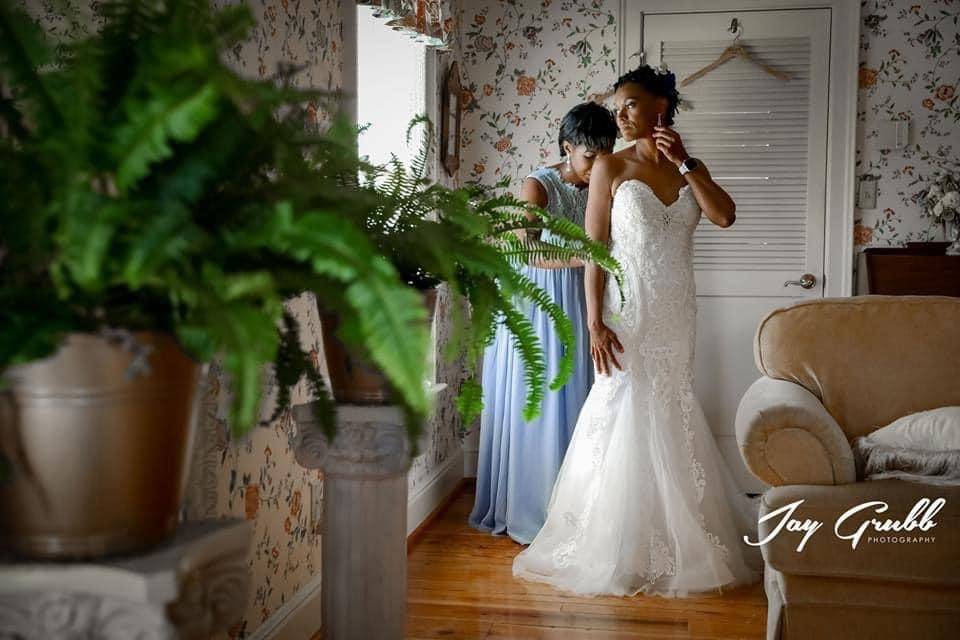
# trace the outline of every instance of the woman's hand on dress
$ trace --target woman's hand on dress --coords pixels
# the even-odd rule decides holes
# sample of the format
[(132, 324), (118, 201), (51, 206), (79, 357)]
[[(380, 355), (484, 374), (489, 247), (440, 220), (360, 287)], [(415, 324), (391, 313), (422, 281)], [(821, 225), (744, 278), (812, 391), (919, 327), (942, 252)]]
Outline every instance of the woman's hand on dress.
[(579, 258), (571, 258), (568, 260), (535, 260), (532, 266), (542, 269), (575, 269), (584, 266), (584, 262)]
[(621, 353), (625, 350), (615, 333), (602, 322), (589, 324), (591, 355), (597, 372), (606, 375), (610, 373), (609, 365), (610, 361), (618, 370), (623, 370), (614, 353), (614, 346)]
[(578, 258), (572, 258), (566, 261), (554, 260), (548, 260), (542, 259), (533, 261), (530, 265), (538, 268), (549, 269), (574, 268), (584, 267), (585, 265), (584, 261)]
[(684, 147), (681, 139), (678, 133), (669, 127), (655, 126), (653, 136), (658, 150), (671, 162), (678, 166), (689, 157)]

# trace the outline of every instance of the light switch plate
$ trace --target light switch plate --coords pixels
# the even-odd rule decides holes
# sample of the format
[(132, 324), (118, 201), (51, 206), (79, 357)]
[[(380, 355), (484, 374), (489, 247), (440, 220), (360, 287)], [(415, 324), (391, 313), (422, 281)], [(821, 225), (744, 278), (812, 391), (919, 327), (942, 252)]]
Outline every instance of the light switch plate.
[(909, 145), (910, 141), (910, 137), (912, 122), (908, 119), (892, 119), (877, 122), (877, 142), (881, 148), (896, 151), (901, 151)]
[(909, 120), (901, 120), (896, 122), (895, 127), (895, 140), (894, 149), (902, 149), (909, 145), (910, 129), (911, 124)]
[(875, 177), (866, 175), (860, 177), (856, 201), (857, 208), (862, 209), (875, 209), (877, 200), (877, 181)]

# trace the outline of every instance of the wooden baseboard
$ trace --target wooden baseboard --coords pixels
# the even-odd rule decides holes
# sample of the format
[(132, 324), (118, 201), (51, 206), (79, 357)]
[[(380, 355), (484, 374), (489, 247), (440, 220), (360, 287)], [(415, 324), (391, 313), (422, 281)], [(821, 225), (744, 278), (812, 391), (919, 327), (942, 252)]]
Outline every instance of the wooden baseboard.
[(316, 630), (320, 620), (321, 594), (321, 577), (318, 573), (310, 582), (303, 586), (282, 606), (276, 610), (260, 625), (249, 636), (250, 640), (299, 640), (310, 636)]
[(422, 537), (426, 529), (449, 507), (452, 502), (471, 486), (475, 479), (468, 478), (462, 478), (451, 492), (440, 503), (407, 537), (407, 553), (409, 554), (412, 549)]

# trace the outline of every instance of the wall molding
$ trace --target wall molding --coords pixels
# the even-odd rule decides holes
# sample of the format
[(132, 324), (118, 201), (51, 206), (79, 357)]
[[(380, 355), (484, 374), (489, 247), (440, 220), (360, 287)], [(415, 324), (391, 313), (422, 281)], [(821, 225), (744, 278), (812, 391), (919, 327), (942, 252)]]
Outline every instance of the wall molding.
[(464, 476), (464, 452), (461, 446), (447, 458), (434, 472), (429, 480), (425, 482), (417, 492), (408, 497), (407, 522), (407, 532), (408, 536), (420, 526), (459, 486)]
[(250, 634), (249, 640), (303, 640), (310, 638), (312, 634), (319, 630), (321, 614), (321, 576), (319, 572), (313, 579), (294, 593), (293, 597), (276, 610)]

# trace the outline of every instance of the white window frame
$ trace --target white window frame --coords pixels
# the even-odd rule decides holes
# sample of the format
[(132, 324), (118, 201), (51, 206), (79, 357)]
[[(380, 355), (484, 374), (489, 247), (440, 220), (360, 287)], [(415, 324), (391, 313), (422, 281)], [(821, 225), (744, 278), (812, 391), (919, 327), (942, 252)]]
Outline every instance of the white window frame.
[[(424, 72), (425, 110), (433, 125), (433, 149), (427, 165), (427, 179), (446, 183), (446, 175), (440, 163), (438, 153), (440, 133), (439, 118), (439, 88), (442, 82), (439, 72), (447, 66), (444, 62), (452, 53), (427, 45), (425, 53)], [(358, 38), (356, 30), (357, 20), (357, 2), (342, 2), (341, 7), (341, 16), (343, 27), (343, 41), (342, 46), (343, 64), (341, 86), (342, 97), (341, 104), (346, 115), (356, 124), (358, 119), (357, 99), (358, 91), (358, 73), (357, 66)]]

